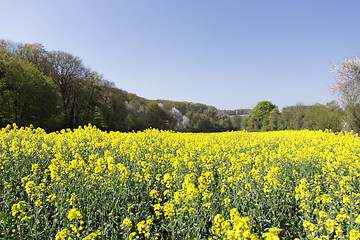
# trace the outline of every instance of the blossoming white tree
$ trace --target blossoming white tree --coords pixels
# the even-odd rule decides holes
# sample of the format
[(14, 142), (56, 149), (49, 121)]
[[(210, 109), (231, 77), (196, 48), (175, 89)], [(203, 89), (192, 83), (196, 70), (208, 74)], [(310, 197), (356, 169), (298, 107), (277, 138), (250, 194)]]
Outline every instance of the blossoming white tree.
[(358, 134), (360, 131), (360, 60), (357, 56), (355, 57), (350, 57), (342, 62), (338, 64), (332, 64), (331, 72), (335, 75), (334, 79), (335, 81), (330, 88), (333, 93), (339, 96), (338, 100), (346, 110), (347, 116), (345, 122), (347, 130), (353, 130)]

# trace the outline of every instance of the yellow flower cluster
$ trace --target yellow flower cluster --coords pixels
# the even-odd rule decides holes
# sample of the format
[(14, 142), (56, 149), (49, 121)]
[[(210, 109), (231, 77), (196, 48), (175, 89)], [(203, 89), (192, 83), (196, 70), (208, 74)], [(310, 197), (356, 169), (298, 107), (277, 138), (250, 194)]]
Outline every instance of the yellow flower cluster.
[(249, 221), (249, 217), (241, 217), (237, 209), (235, 208), (230, 210), (230, 220), (225, 220), (222, 215), (218, 214), (214, 217), (214, 224), (211, 229), (214, 235), (215, 235), (214, 239), (227, 239), (232, 240), (230, 239), (238, 240), (246, 239), (257, 240), (260, 238), (255, 234), (250, 233)]
[(82, 217), (81, 213), (76, 208), (72, 208), (69, 212), (67, 216), (67, 217), (69, 220), (70, 221), (81, 219)]
[(115, 239), (360, 239), (360, 138), (350, 133), (334, 133), (330, 131), (285, 131), (261, 133), (238, 132), (216, 133), (178, 133), (151, 129), (135, 133), (104, 132), (90, 125), (76, 129), (47, 134), (41, 129), (19, 128), (14, 125), (0, 130), (0, 185), (2, 193), (0, 200), (0, 221), (2, 225), (0, 239)]

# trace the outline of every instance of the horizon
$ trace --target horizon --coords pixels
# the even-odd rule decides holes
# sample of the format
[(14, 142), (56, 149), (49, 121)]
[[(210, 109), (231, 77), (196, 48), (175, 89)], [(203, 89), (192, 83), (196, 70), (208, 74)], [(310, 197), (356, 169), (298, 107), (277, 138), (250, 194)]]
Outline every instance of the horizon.
[(81, 58), (87, 66), (103, 75), (105, 79), (115, 83), (116, 87), (150, 100), (166, 100), (199, 103), (213, 106), (220, 110), (253, 109), (258, 102), (266, 100), (276, 105), (280, 109), (300, 103), (305, 105), (324, 104), (337, 99), (330, 92), (329, 85), (333, 84), (333, 75), (329, 73), (332, 64), (359, 53), (358, 41), (360, 34), (357, 30), (357, 10), (360, 6), (359, 1), (305, 1), (300, 4), (291, 3), (287, 1), (267, 2), (255, 1), (250, 2), (230, 0), (226, 2), (209, 1), (202, 0), (195, 2), (190, 1), (170, 2), (161, 0), (149, 2), (145, 1), (113, 1), (99, 2), (82, 0), (74, 1), (50, 2), (43, 0), (33, 2), (21, 1), (3, 2), (3, 8), (17, 11), (5, 11), (0, 17), (0, 35), (2, 39), (14, 42), (31, 43), (40, 43), (49, 51), (64, 51)]

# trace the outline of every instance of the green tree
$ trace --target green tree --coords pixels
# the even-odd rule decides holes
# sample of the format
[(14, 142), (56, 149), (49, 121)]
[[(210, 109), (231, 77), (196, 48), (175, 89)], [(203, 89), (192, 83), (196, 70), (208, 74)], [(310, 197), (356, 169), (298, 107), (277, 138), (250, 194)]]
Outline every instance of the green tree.
[(308, 111), (305, 118), (308, 124), (307, 128), (311, 130), (320, 130), (330, 129), (337, 132), (342, 130), (343, 126), (342, 125), (342, 116), (343, 112), (340, 108), (335, 102), (332, 102), (325, 105), (314, 105), (311, 110)]
[(151, 101), (147, 104), (146, 119), (146, 123), (150, 125), (148, 126), (151, 127), (159, 129), (167, 130), (171, 129), (171, 128), (173, 124), (173, 120), (169, 113), (163, 110), (156, 101)]
[(251, 131), (267, 131), (271, 130), (270, 127), (270, 120), (269, 118), (272, 111), (277, 108), (276, 105), (273, 104), (269, 101), (262, 101), (257, 104), (253, 110), (252, 109), (251, 115), (246, 121), (246, 130)]
[(19, 44), (17, 47), (16, 54), (26, 61), (31, 63), (37, 67), (40, 72), (47, 76), (50, 76), (52, 68), (51, 58), (51, 54), (45, 50), (44, 46), (42, 44), (36, 43), (34, 44), (23, 44), (25, 45)]
[(210, 119), (206, 114), (197, 112), (191, 112), (189, 115), (190, 123), (189, 130), (192, 132), (210, 132), (214, 131), (211, 120)]
[(288, 109), (283, 109), (281, 113), (282, 120), (282, 124), (280, 129), (283, 130), (292, 130), (296, 129), (296, 125), (295, 121), (296, 117), (293, 111), (292, 111)]
[(243, 117), (239, 116), (235, 115), (237, 116), (233, 116), (231, 119), (232, 121), (232, 125), (234, 129), (235, 130), (242, 130), (242, 127)]
[(254, 117), (259, 119), (263, 118), (269, 114), (272, 110), (276, 108), (276, 105), (273, 104), (269, 101), (261, 101), (263, 102), (259, 102), (252, 111), (251, 114)]
[(57, 95), (53, 84), (50, 79), (45, 76), (33, 65), (19, 58), (14, 54), (4, 49), (0, 49), (0, 125), (4, 126), (11, 123), (16, 123), (19, 125), (29, 125), (40, 126), (47, 129), (51, 129), (51, 121), (56, 111), (57, 103)]
[(282, 126), (282, 121), (283, 121), (280, 113), (277, 107), (275, 107), (269, 114), (269, 124), (267, 128), (267, 130), (271, 131), (280, 130), (281, 130)]
[(124, 91), (113, 86), (103, 86), (101, 96), (103, 96), (102, 106), (101, 109), (103, 114), (104, 122), (106, 125), (106, 130), (119, 131), (125, 131), (130, 130), (127, 121), (128, 112), (126, 108), (125, 103), (127, 100), (127, 93)]
[(307, 129), (309, 125), (306, 121), (308, 120), (305, 118), (307, 113), (311, 108), (311, 106), (305, 106), (301, 103), (298, 103), (297, 105), (291, 108), (295, 116), (295, 124), (294, 129), (296, 130)]

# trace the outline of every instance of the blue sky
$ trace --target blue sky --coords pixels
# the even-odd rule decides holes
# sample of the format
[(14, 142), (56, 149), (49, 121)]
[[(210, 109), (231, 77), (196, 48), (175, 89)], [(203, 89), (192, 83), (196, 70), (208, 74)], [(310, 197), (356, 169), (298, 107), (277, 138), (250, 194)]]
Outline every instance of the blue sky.
[(337, 63), (348, 57), (360, 54), (360, 43), (359, 18), (360, 1), (305, 0), (301, 1), (277, 0), (137, 0), (118, 1), (66, 0), (61, 1), (37, 0), (13, 0), (1, 2), (0, 27), (0, 39), (26, 43), (42, 43), (48, 51), (57, 50), (68, 52), (81, 58), (88, 67), (104, 75), (105, 79), (114, 82), (117, 87), (148, 99), (163, 99), (203, 103), (222, 109), (253, 108), (260, 101), (269, 100), (280, 108), (301, 103), (306, 105), (318, 103), (324, 104), (337, 98), (328, 91), (334, 77), (329, 72), (332, 63)]

